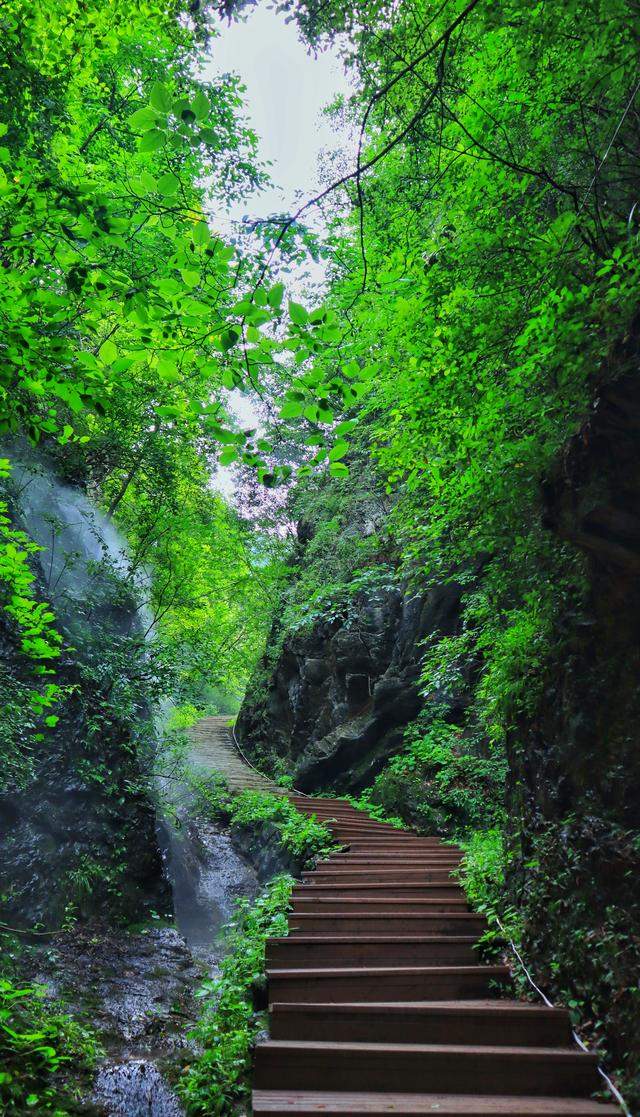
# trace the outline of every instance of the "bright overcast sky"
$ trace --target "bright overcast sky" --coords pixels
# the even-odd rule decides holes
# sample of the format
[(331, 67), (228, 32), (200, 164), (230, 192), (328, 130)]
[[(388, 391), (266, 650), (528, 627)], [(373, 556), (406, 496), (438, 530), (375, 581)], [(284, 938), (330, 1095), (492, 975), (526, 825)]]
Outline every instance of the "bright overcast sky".
[(346, 93), (349, 87), (341, 66), (332, 52), (326, 51), (313, 58), (299, 40), (295, 24), (267, 8), (265, 0), (242, 22), (222, 25), (219, 37), (212, 42), (211, 60), (204, 74), (209, 80), (221, 73), (232, 71), (238, 73), (246, 87), (246, 115), (260, 138), (260, 157), (271, 162), (270, 174), (275, 186), (233, 207), (232, 216), (237, 219), (248, 213), (252, 217), (291, 209), (297, 191), (301, 191), (305, 199), (313, 194), (318, 184), (317, 165), (322, 148), (334, 150), (344, 144), (345, 138), (321, 114), (321, 110), (340, 93)]
[[(326, 51), (314, 58), (299, 40), (296, 26), (266, 7), (265, 0), (248, 14), (246, 21), (220, 25), (220, 36), (212, 41), (211, 58), (202, 75), (209, 80), (224, 72), (237, 72), (245, 86), (245, 115), (259, 138), (259, 157), (271, 164), (269, 171), (274, 186), (252, 196), (230, 208), (230, 219), (262, 217), (274, 212), (293, 212), (298, 193), (305, 200), (319, 188), (318, 163), (322, 150), (334, 151), (347, 146), (348, 138), (322, 115), (322, 110), (341, 93), (349, 93), (349, 84), (334, 52)], [(258, 421), (250, 397), (234, 391), (230, 397), (231, 406), (241, 421), (253, 426)], [(218, 466), (214, 484), (228, 497), (233, 490), (233, 470)], [(324, 266), (310, 264), (304, 270), (313, 281), (322, 281)], [(295, 292), (296, 276), (290, 273), (287, 286)], [(314, 213), (310, 212), (306, 219), (313, 223)], [(218, 213), (215, 225), (222, 224)]]

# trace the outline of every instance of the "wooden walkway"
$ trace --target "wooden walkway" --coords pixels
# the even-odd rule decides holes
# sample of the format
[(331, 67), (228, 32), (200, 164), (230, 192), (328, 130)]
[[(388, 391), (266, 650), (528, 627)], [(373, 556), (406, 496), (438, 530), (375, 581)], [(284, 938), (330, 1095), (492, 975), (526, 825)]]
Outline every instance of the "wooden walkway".
[(239, 753), (235, 745), (227, 716), (212, 716), (201, 720), (186, 731), (191, 744), (189, 759), (195, 768), (208, 774), (218, 772), (223, 775), (232, 791), (253, 790), (266, 791), (280, 795), (287, 794), (283, 789), (247, 764)]
[(460, 861), (460, 851), (438, 839), (418, 837), (372, 820), (341, 800), (293, 798), (299, 809), (325, 819), (345, 849), (307, 875), (294, 890), (288, 937), (269, 940), (267, 953), (270, 1011), (270, 1039), (258, 1045), (255, 1052), (253, 1106), (255, 1115), (332, 1115), (433, 1114), (472, 1117), (506, 1114), (589, 1117), (620, 1114), (616, 1106), (590, 1100), (599, 1085), (595, 1057), (582, 1052), (573, 1044), (567, 1011), (513, 1000), (508, 994), (509, 972), (505, 966), (482, 964), (474, 947), (485, 926), (482, 918), (469, 910), (463, 890), (450, 874)]

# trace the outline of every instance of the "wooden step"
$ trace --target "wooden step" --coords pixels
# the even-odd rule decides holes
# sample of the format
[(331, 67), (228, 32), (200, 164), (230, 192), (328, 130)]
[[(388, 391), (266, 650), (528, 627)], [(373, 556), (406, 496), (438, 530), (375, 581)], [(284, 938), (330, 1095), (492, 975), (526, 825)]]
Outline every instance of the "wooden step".
[(336, 934), (309, 936), (299, 934), (294, 936), (268, 939), (266, 946), (266, 963), (268, 967), (293, 968), (345, 967), (385, 965), (392, 958), (394, 965), (471, 965), (477, 956), (473, 949), (477, 941), (476, 936), (449, 935), (445, 936), (404, 935), (386, 936), (341, 936)]
[(412, 913), (467, 912), (469, 908), (465, 895), (461, 890), (444, 897), (398, 897), (390, 898), (385, 893), (362, 897), (318, 893), (309, 888), (303, 895), (292, 895), (291, 912), (325, 913), (329, 911), (349, 915), (354, 915), (360, 912), (364, 915), (396, 913), (401, 914)]
[(368, 1043), (346, 1043), (270, 1040), (257, 1045), (254, 1055), (254, 1081), (256, 1089), (301, 1089), (320, 1090), (330, 1081), (333, 1090), (357, 1090), (364, 1082), (374, 1092), (393, 1091), (401, 1081), (404, 1092), (447, 1092), (479, 1094), (577, 1096), (592, 1093), (598, 1085), (595, 1056), (572, 1048)]
[(271, 1039), (256, 1048), (253, 1105), (255, 1114), (400, 1114), (434, 1113), (473, 1117), (506, 1114), (589, 1117), (619, 1113), (616, 1107), (593, 1102), (588, 1095), (598, 1086), (594, 1058), (572, 1046), (568, 1012), (508, 999), (512, 983), (506, 966), (480, 964), (474, 948), (487, 924), (482, 916), (470, 912), (466, 896), (455, 876), (464, 858), (463, 850), (452, 843), (397, 829), (354, 810), (344, 799), (290, 797), (301, 810), (326, 822), (340, 848), (294, 887), (288, 919), (290, 935), (266, 943)]
[(571, 1046), (570, 1018), (566, 1010), (509, 1000), (438, 1001), (437, 1002), (288, 1004), (271, 1004), (269, 1032), (272, 1039), (288, 1039), (345, 1042), (443, 1044), (466, 1045), (470, 1044), (543, 1047), (552, 1046)]
[(356, 914), (346, 914), (342, 912), (311, 913), (297, 912), (289, 916), (290, 935), (300, 932), (307, 934), (360, 934), (371, 935), (380, 933), (386, 935), (400, 932), (408, 934), (473, 934), (478, 938), (487, 927), (486, 919), (480, 915), (468, 912), (441, 912), (417, 913), (413, 911), (402, 913), (391, 911), (385, 914), (364, 914), (360, 911)]
[(330, 804), (328, 805), (337, 804), (348, 806), (352, 806), (347, 799), (336, 797), (321, 797), (301, 795), (293, 792), (288, 794), (290, 801), (297, 805), (311, 808), (315, 805)]
[(345, 1114), (355, 1117), (375, 1117), (392, 1114), (396, 1117), (417, 1117), (424, 1114), (440, 1117), (499, 1117), (503, 1115), (528, 1117), (620, 1117), (620, 1110), (615, 1106), (594, 1101), (575, 1098), (437, 1094), (378, 1093), (291, 1091), (277, 1090), (270, 1091), (255, 1090), (252, 1099), (253, 1112), (271, 1117), (286, 1117), (289, 1113), (299, 1117), (316, 1117), (317, 1113), (329, 1117), (341, 1117)]
[(317, 883), (313, 881), (295, 886), (291, 895), (298, 897), (311, 894), (317, 895), (348, 896), (365, 899), (379, 894), (388, 898), (405, 897), (424, 897), (445, 898), (450, 896), (463, 895), (460, 885), (454, 881), (411, 883), (397, 883), (389, 884), (381, 882), (363, 883)]
[(379, 853), (356, 853), (349, 851), (341, 851), (330, 855), (321, 865), (370, 865), (384, 867), (394, 867), (400, 858), (402, 864), (459, 865), (463, 859), (461, 854), (436, 851), (412, 852), (414, 851), (399, 852), (395, 846), (393, 850), (383, 851)]
[[(390, 824), (364, 817), (358, 818), (346, 818), (340, 820), (342, 825), (355, 831), (367, 834), (380, 835), (399, 840), (419, 840), (426, 844), (439, 847), (444, 844), (444, 839), (432, 836), (420, 835), (409, 829), (399, 829)], [(330, 817), (330, 812), (326, 812), (326, 817)]]
[(368, 883), (399, 884), (428, 882), (447, 882), (453, 879), (449, 867), (407, 867), (399, 864), (395, 869), (381, 869), (376, 867), (346, 868), (319, 868), (313, 872), (302, 873), (302, 883), (314, 883), (321, 884)]
[(510, 975), (507, 967), (476, 964), (467, 966), (380, 967), (308, 968), (275, 968), (267, 970), (270, 1003), (283, 1002), (295, 1003), (415, 1001), (463, 999), (481, 999), (492, 995), (499, 985), (509, 985)]
[(373, 836), (366, 838), (351, 835), (343, 839), (349, 851), (354, 852), (374, 853), (382, 851), (387, 852), (413, 850), (423, 852), (448, 850), (450, 847), (428, 843), (422, 838), (408, 835), (390, 839), (385, 836)]

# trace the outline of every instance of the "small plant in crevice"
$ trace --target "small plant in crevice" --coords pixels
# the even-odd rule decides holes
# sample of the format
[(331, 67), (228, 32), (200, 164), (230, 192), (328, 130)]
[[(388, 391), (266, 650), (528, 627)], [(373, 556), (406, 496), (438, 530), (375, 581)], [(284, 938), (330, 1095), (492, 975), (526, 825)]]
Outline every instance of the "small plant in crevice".
[(489, 749), (476, 739), (477, 735), (450, 724), (427, 709), (405, 730), (405, 747), (390, 760), (371, 786), (354, 803), (388, 821), (411, 826), (425, 833), (454, 837), (473, 830), (498, 824), (502, 821), (505, 771), (505, 759), (500, 749)]

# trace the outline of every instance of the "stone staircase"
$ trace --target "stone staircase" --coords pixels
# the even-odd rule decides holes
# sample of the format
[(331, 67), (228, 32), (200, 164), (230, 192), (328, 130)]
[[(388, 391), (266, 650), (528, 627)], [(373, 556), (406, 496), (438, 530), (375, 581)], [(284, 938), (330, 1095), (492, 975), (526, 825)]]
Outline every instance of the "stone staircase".
[(591, 1100), (599, 1085), (595, 1057), (579, 1050), (572, 1041), (567, 1011), (515, 1000), (509, 996), (509, 971), (504, 965), (483, 965), (474, 946), (485, 927), (483, 918), (469, 910), (462, 888), (450, 875), (459, 863), (461, 852), (438, 839), (422, 838), (371, 819), (342, 800), (292, 796), (297, 808), (325, 820), (344, 849), (304, 878), (294, 890), (287, 937), (270, 940), (267, 950), (271, 1037), (255, 1048), (253, 1108), (255, 1115), (430, 1114), (475, 1116), (505, 1114), (604, 1117), (620, 1113), (616, 1106)]

